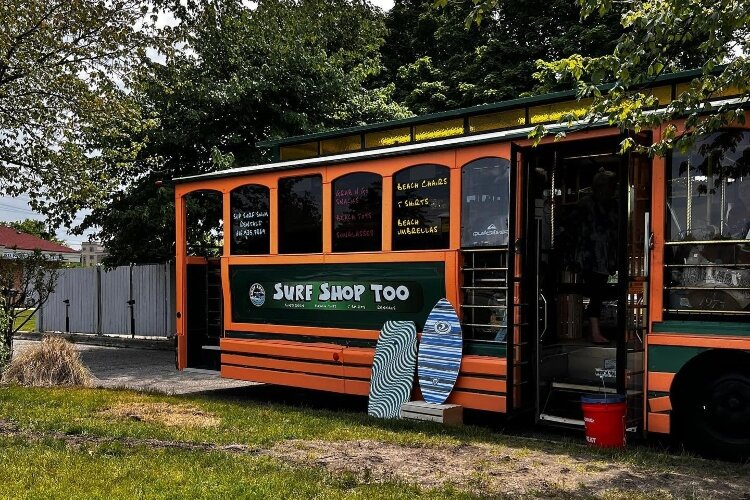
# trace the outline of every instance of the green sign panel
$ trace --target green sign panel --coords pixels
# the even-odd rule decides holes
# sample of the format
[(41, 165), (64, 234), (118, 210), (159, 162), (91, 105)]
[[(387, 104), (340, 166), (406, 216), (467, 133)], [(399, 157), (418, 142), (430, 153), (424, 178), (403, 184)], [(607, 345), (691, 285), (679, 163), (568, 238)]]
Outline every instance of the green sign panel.
[(411, 320), (421, 330), (428, 314), (438, 300), (445, 296), (444, 263), (440, 262), (417, 263), (266, 265), (242, 265), (230, 266), (232, 305), (232, 317), (235, 322), (365, 329), (380, 329), (386, 320)]

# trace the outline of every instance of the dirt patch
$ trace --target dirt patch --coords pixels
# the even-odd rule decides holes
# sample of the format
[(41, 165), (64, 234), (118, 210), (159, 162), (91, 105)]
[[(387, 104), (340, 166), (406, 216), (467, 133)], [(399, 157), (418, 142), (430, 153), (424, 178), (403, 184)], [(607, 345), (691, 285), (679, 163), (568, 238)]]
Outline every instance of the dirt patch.
[(194, 406), (181, 404), (157, 403), (124, 403), (102, 410), (99, 414), (111, 418), (132, 420), (163, 424), (168, 426), (202, 428), (215, 427), (220, 424), (220, 419)]
[(410, 447), (372, 441), (333, 442), (292, 440), (276, 444), (267, 454), (276, 458), (304, 465), (319, 465), (333, 472), (347, 471), (355, 473), (363, 480), (385, 481), (396, 480), (431, 488), (448, 485), (482, 495), (540, 495), (544, 496), (559, 495), (610, 496), (617, 492), (635, 492), (660, 497), (713, 497), (747, 499), (750, 486), (750, 477), (711, 477), (694, 470), (679, 470), (678, 466), (669, 472), (637, 469), (626, 464), (593, 460), (583, 452), (579, 458), (573, 454), (558, 454), (526, 448), (512, 448), (499, 445), (467, 445), (436, 447)]

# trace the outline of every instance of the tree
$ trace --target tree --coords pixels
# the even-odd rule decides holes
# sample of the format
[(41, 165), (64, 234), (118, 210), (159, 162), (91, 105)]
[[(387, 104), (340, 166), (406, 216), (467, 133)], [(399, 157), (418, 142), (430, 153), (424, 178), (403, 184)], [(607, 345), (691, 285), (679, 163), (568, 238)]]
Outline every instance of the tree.
[(21, 232), (33, 235), (45, 240), (61, 244), (63, 244), (63, 242), (55, 237), (54, 233), (44, 221), (33, 219), (25, 219), (21, 221), (0, 222), (0, 224), (14, 229)]
[(97, 204), (108, 191), (119, 184), (119, 173), (128, 169), (142, 144), (121, 133), (123, 123), (135, 129), (147, 126), (127, 89), (133, 68), (141, 63), (147, 47), (164, 47), (153, 28), (153, 18), (146, 16), (149, 2), (132, 0), (3, 0), (0, 4), (0, 134), (0, 194), (11, 195), (28, 193), (32, 209), (46, 215), (56, 225), (69, 224), (78, 208)]
[(340, 127), (409, 116), (408, 112), (391, 100), (392, 87), (363, 88), (366, 79), (380, 70), (380, 47), (384, 36), (383, 13), (363, 0), (265, 0), (252, 9), (239, 0), (217, 0), (171, 5), (179, 22), (172, 35), (185, 49), (169, 54), (164, 64), (152, 62), (141, 71), (133, 87), (133, 97), (156, 126), (150, 130), (121, 128), (121, 134), (134, 137), (133, 142), (146, 144), (138, 153), (132, 178), (86, 219), (83, 226), (100, 226), (99, 236), (109, 251), (104, 265), (162, 261), (174, 256), (174, 218), (172, 178), (260, 162), (264, 157), (255, 144), (260, 140), (319, 131), (331, 127)]
[(469, 1), (448, 1), (442, 9), (433, 8), (434, 0), (397, 0), (392, 10), (388, 12), (386, 24), (389, 30), (382, 50), (385, 69), (379, 80), (396, 82), (396, 99), (419, 114), (515, 98), (525, 92), (532, 91), (537, 84), (533, 76), (537, 58), (556, 59), (579, 53), (594, 56), (606, 54), (613, 49), (618, 35), (618, 16), (613, 14), (581, 22), (575, 0), (520, 0), (498, 4), (492, 11), (491, 19), (480, 25), (465, 23), (472, 13), (473, 3)]
[[(38, 250), (28, 254), (20, 254), (12, 259), (0, 259), (0, 369), (12, 357), (12, 336), (19, 332), (47, 300), (56, 287), (60, 263), (49, 259)], [(17, 306), (26, 306), (30, 311)]]
[[(750, 3), (743, 0), (634, 0), (620, 14), (621, 34), (613, 51), (595, 58), (579, 54), (551, 61), (539, 61), (537, 77), (543, 82), (572, 81), (576, 86), (579, 97), (590, 97), (594, 100), (581, 121), (590, 124), (603, 120), (624, 130), (636, 130), (654, 128), (678, 118), (685, 118), (685, 126), (679, 130), (673, 123), (663, 126), (660, 140), (650, 146), (640, 146), (627, 138), (622, 145), (623, 150), (634, 148), (663, 156), (671, 148), (687, 149), (697, 138), (729, 125), (744, 124), (744, 110), (750, 97)], [(644, 90), (660, 75), (692, 67), (699, 68), (688, 87), (657, 113), (645, 112), (659, 103)], [(582, 19), (612, 12), (616, 4), (611, 0), (578, 0)], [(499, 4), (500, 0), (472, 0), (476, 6), (472, 14), (477, 21)], [(704, 103), (709, 97), (724, 94), (737, 95), (739, 102), (722, 104), (710, 110)], [(531, 134), (539, 140), (547, 131), (541, 126)]]

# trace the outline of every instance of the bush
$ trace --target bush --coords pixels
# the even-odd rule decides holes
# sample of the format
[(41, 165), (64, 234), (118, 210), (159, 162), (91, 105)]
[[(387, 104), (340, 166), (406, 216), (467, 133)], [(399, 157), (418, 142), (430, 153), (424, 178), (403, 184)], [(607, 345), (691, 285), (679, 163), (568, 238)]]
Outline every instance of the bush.
[(62, 338), (47, 335), (40, 343), (26, 349), (14, 356), (4, 372), (2, 379), (3, 383), (13, 383), (26, 386), (44, 387), (53, 386), (85, 386), (90, 385), (92, 377), (90, 372), (83, 364), (78, 353), (73, 345)]

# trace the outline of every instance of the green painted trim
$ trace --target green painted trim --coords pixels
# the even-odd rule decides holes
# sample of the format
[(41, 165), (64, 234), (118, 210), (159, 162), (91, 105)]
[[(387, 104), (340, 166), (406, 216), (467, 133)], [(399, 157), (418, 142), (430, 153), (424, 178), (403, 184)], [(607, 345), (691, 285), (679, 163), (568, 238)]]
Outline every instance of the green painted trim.
[(506, 343), (465, 339), (463, 346), (463, 355), (477, 355), (504, 358), (507, 352), (507, 347)]
[(707, 348), (673, 346), (665, 346), (653, 345), (648, 347), (648, 372), (654, 372), (677, 373), (686, 363), (699, 354), (707, 350)]
[[(263, 148), (284, 145), (293, 145), (317, 140), (333, 138), (394, 128), (414, 125), (447, 119), (487, 113), (528, 106), (552, 103), (576, 97), (576, 90), (571, 90), (514, 99), (435, 113), (373, 124), (321, 132), (279, 139), (256, 142), (257, 146)], [(653, 80), (649, 86), (658, 86), (683, 82), (702, 74), (702, 70), (691, 70), (687, 71), (663, 75)], [(600, 90), (607, 90), (613, 87), (612, 83), (599, 86)]]
[(652, 332), (657, 333), (678, 333), (702, 335), (733, 336), (750, 336), (750, 323), (744, 322), (693, 321), (685, 320), (680, 321), (676, 320), (661, 321), (652, 325)]

